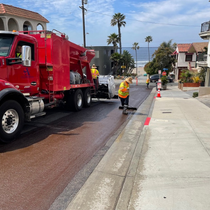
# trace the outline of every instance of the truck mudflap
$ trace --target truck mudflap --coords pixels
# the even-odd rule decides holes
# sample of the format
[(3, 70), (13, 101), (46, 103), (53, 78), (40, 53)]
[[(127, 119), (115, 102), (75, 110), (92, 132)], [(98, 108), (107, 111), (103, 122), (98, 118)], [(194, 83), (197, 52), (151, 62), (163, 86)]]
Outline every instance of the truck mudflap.
[(110, 99), (112, 98), (116, 98), (115, 87), (114, 77), (111, 75), (100, 75), (98, 78), (99, 87), (98, 90), (97, 97), (100, 98), (106, 98)]

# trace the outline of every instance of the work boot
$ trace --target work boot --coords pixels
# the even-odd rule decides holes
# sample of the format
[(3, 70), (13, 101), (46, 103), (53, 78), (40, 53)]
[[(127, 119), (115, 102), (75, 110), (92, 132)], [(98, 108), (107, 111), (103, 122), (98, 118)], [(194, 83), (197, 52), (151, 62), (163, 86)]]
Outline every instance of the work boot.
[(127, 112), (127, 108), (126, 104), (123, 108), (123, 112), (121, 112), (125, 115), (129, 114)]

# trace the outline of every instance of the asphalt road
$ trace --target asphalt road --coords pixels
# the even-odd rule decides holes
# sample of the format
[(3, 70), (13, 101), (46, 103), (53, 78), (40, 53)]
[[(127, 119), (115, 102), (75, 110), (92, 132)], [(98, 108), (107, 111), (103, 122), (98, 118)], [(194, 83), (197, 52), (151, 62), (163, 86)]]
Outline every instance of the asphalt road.
[[(108, 148), (103, 148), (107, 141), (114, 138), (122, 128), (129, 120), (132, 116), (132, 111), (128, 116), (122, 115), (122, 111), (118, 109), (120, 103), (119, 99), (113, 99), (111, 100), (94, 100), (91, 106), (77, 113), (69, 112), (59, 109), (49, 110), (46, 116), (35, 119), (31, 123), (27, 123), (21, 136), (13, 142), (6, 145), (0, 143), (0, 162), (1, 166), (0, 175), (1, 180), (0, 197), (0, 209), (3, 210), (48, 210), (55, 200), (63, 191), (70, 182), (94, 159), (93, 157), (99, 154), (97, 161), (99, 161)], [(150, 93), (151, 89), (146, 89), (144, 85), (137, 85), (133, 84), (130, 89), (130, 106), (134, 106), (138, 107)], [(93, 163), (85, 172), (84, 176), (80, 174), (80, 178), (72, 185), (74, 189), (68, 196), (73, 197), (76, 192), (81, 187), (88, 175), (93, 170), (95, 165)]]

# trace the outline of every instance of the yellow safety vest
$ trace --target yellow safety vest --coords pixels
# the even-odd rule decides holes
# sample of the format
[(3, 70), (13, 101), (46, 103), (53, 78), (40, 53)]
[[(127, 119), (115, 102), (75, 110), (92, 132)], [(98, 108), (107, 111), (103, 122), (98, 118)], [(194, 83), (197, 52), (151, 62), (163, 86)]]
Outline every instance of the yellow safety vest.
[(97, 76), (99, 76), (99, 73), (97, 69), (91, 69), (91, 71), (93, 79), (97, 79)]
[(22, 58), (22, 54), (20, 53), (16, 53), (16, 57)]
[(129, 94), (129, 89), (126, 88), (129, 88), (129, 83), (128, 83), (125, 81), (124, 81), (120, 84), (118, 92), (118, 96), (122, 98), (127, 98), (127, 97)]
[(146, 83), (149, 83), (150, 80), (148, 79), (147, 78)]

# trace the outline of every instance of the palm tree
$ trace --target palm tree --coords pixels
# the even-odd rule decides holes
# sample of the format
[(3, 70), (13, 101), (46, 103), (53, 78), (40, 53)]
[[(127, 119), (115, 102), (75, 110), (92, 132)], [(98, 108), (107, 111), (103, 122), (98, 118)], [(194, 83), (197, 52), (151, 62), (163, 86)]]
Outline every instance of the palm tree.
[(112, 43), (114, 47), (114, 52), (117, 52), (117, 43), (119, 43), (119, 36), (117, 34), (113, 33), (112, 34), (111, 33), (109, 37), (108, 35), (107, 43), (108, 45)]
[(126, 23), (124, 20), (125, 19), (125, 15), (124, 15), (120, 13), (114, 13), (116, 14), (112, 16), (114, 17), (111, 19), (111, 26), (113, 26), (117, 25), (118, 27), (119, 44), (120, 48), (120, 55), (122, 52), (121, 37), (121, 33), (120, 29), (122, 25), (123, 26), (125, 27)]
[(136, 75), (137, 73), (137, 49), (141, 48), (139, 47), (137, 42), (134, 42), (132, 49), (136, 50), (135, 51), (136, 57)]
[(150, 63), (150, 56), (149, 47), (149, 43), (153, 41), (152, 37), (151, 36), (147, 36), (145, 39), (145, 42), (148, 42), (148, 51), (149, 61)]

